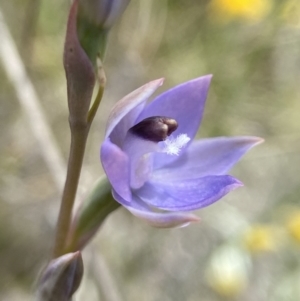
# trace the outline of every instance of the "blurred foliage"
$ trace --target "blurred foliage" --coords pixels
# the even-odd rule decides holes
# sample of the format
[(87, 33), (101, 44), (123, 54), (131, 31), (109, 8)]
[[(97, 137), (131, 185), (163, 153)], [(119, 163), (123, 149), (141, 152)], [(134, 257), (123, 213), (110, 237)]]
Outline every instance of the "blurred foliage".
[[(253, 151), (233, 170), (233, 174), (244, 182), (245, 187), (232, 193), (220, 202), (199, 212), (202, 222), (183, 229), (159, 230), (150, 228), (124, 210), (118, 210), (106, 222), (92, 245), (84, 254), (87, 274), (77, 300), (98, 300), (99, 282), (95, 272), (98, 252), (102, 253), (110, 269), (123, 300), (163, 301), (174, 300), (197, 301), (201, 299), (215, 301), (225, 300), (262, 301), (266, 300), (291, 301), (300, 300), (299, 283), (300, 279), (299, 236), (300, 156), (299, 152), (300, 112), (300, 5), (298, 0), (263, 0), (259, 1), (225, 0), (132, 0), (124, 16), (110, 36), (105, 67), (109, 84), (90, 134), (81, 185), (88, 190), (102, 173), (99, 158), (99, 147), (103, 134), (106, 116), (114, 103), (131, 90), (155, 78), (166, 77), (163, 90), (189, 79), (208, 73), (214, 74), (205, 114), (199, 136), (204, 137), (220, 135), (254, 135), (264, 137), (266, 142)], [(31, 284), (50, 253), (60, 194), (50, 176), (12, 87), (0, 65), (0, 124), (1, 128), (0, 143), (0, 300), (30, 300)], [(45, 112), (63, 153), (67, 158), (69, 139), (65, 79), (62, 64), (62, 53), (67, 14), (70, 1), (13, 0), (0, 2), (0, 7), (16, 42)]]

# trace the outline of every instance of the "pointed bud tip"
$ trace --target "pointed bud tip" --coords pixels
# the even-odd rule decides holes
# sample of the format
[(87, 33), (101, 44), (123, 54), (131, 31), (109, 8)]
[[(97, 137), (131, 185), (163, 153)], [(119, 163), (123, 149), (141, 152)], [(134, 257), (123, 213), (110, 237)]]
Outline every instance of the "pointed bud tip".
[(52, 260), (45, 269), (41, 275), (38, 282), (37, 293), (36, 291), (37, 300), (41, 300), (48, 301), (53, 300), (60, 301), (65, 300), (69, 300), (74, 293), (78, 288), (80, 284), (83, 274), (83, 263), (81, 253), (82, 252), (78, 251), (73, 253), (69, 253)]
[(178, 124), (176, 120), (168, 117), (160, 116), (153, 116), (155, 117), (150, 117), (143, 120), (128, 130), (133, 134), (136, 135), (143, 139), (155, 142), (158, 142), (163, 141), (169, 136), (178, 128)]

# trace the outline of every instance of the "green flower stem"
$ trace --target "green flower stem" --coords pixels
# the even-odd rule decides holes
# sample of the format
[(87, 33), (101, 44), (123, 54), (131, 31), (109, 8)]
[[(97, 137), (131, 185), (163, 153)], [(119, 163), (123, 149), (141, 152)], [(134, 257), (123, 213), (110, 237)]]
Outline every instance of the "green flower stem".
[(85, 150), (86, 142), (89, 130), (89, 125), (85, 124), (79, 126), (71, 126), (71, 143), (67, 174), (66, 180), (63, 193), (59, 215), (57, 225), (57, 229), (53, 254), (53, 258), (57, 257), (64, 254), (64, 250), (67, 237), (70, 225), (72, 213), (73, 206), (76, 194), (81, 171), (84, 154)]
[(88, 117), (87, 118), (89, 124), (91, 124), (93, 120), (98, 109), (100, 103), (103, 96), (105, 85), (105, 80), (104, 80), (100, 82), (100, 84), (99, 89), (96, 97), (88, 113)]
[(53, 257), (55, 258), (65, 253), (65, 246), (70, 226), (72, 211), (79, 181), (88, 133), (91, 125), (103, 96), (106, 83), (106, 79), (102, 64), (100, 60), (98, 68), (98, 73), (99, 89), (96, 97), (88, 113), (87, 122), (80, 122), (74, 123), (70, 122), (71, 132), (71, 145), (68, 165), (67, 176), (63, 193), (59, 215), (57, 225), (57, 229)]

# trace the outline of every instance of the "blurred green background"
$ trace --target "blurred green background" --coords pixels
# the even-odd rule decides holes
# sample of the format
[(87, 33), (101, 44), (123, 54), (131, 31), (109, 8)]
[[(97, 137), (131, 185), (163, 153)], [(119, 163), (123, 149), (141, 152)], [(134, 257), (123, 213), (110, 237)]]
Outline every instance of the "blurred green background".
[[(108, 113), (113, 104), (130, 91), (153, 79), (165, 77), (165, 83), (159, 92), (189, 79), (210, 73), (214, 74), (199, 137), (245, 135), (265, 137), (265, 143), (252, 150), (231, 172), (246, 184), (219, 202), (198, 212), (202, 222), (182, 229), (160, 230), (151, 228), (121, 208), (109, 217), (92, 243), (84, 252), (86, 272), (84, 282), (75, 300), (125, 301), (129, 300), (150, 301), (187, 300), (296, 301), (300, 300), (300, 156), (299, 152), (300, 142), (300, 0), (132, 0), (123, 17), (113, 29), (110, 36), (105, 66), (108, 83), (103, 100), (90, 133), (81, 181), (81, 195), (85, 194), (103, 173), (99, 159), (99, 149)], [(44, 160), (40, 146), (32, 131), (33, 122), (23, 110), (14, 88), (0, 63), (0, 300), (31, 300), (36, 276), (51, 254), (61, 191), (57, 187)], [(22, 58), (46, 116), (46, 120), (53, 132), (63, 157), (67, 160), (70, 137), (67, 118), (66, 86), (62, 61), (62, 53), (69, 0), (0, 0), (0, 8)]]

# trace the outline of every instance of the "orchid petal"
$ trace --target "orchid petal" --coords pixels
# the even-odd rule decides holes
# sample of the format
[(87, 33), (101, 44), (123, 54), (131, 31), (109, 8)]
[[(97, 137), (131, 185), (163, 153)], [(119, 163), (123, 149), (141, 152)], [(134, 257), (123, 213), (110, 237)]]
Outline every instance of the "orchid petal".
[(148, 179), (152, 171), (153, 162), (152, 157), (149, 153), (159, 150), (158, 149), (157, 143), (147, 140), (143, 139), (138, 136), (133, 134), (129, 131), (127, 134), (123, 144), (123, 151), (127, 154), (130, 159), (130, 186), (135, 189), (140, 188)]
[[(209, 87), (212, 76), (210, 75), (206, 75), (179, 85), (163, 93), (154, 99), (142, 112), (139, 116), (137, 122), (139, 122), (144, 119), (151, 116), (164, 116), (175, 119), (178, 124), (178, 129), (172, 134), (173, 138), (180, 134), (186, 134), (192, 141), (197, 132), (201, 122)], [(169, 163), (175, 160), (177, 156), (172, 156), (162, 153), (156, 153), (154, 157), (163, 162)], [(182, 150), (182, 154), (185, 148), (190, 144), (188, 143)]]
[(141, 188), (134, 193), (149, 205), (163, 210), (176, 211), (191, 211), (205, 207), (215, 202), (232, 190), (236, 189), (238, 187), (242, 186), (242, 183), (233, 177), (228, 175), (224, 175), (220, 176), (208, 176), (200, 178), (180, 181), (169, 182), (167, 178), (165, 183), (148, 182)]
[(109, 180), (112, 186), (122, 198), (129, 202), (131, 201), (131, 191), (129, 186), (130, 174), (129, 161), (128, 157), (119, 147), (112, 143), (108, 137), (103, 143), (101, 149), (101, 157), (102, 165)]
[(242, 136), (240, 137), (220, 137), (203, 139), (193, 142), (188, 148), (182, 156), (172, 163), (160, 169), (156, 169), (156, 166), (160, 166), (164, 163), (160, 159), (156, 157), (154, 163), (154, 170), (152, 177), (155, 181), (164, 182), (164, 179), (168, 179), (168, 181), (173, 181), (196, 178), (212, 175), (225, 175), (241, 157), (249, 150), (253, 147), (263, 142), (263, 138)]
[(160, 228), (166, 228), (179, 227), (186, 226), (192, 222), (196, 222), (199, 221), (199, 218), (193, 214), (185, 212), (154, 212), (136, 196), (133, 196), (132, 201), (130, 205), (123, 199), (114, 191), (112, 191), (113, 197), (128, 210), (134, 215), (141, 219), (145, 221), (152, 226)]
[(148, 117), (155, 116), (164, 116), (175, 119), (178, 123), (178, 127), (176, 131), (174, 131), (174, 136), (184, 133), (193, 140), (201, 122), (205, 103), (212, 75), (206, 75), (179, 85), (161, 94), (152, 101), (142, 112), (138, 118), (137, 123)]
[[(128, 130), (133, 124), (135, 120), (140, 113), (143, 109), (145, 104), (148, 99), (163, 82), (163, 79), (159, 79), (150, 82), (143, 86), (137, 89), (126, 96), (116, 103), (111, 112), (108, 119), (105, 138), (109, 137), (114, 130), (114, 137), (118, 140), (122, 140), (125, 136)], [(113, 138), (112, 137), (112, 141), (116, 143)]]

